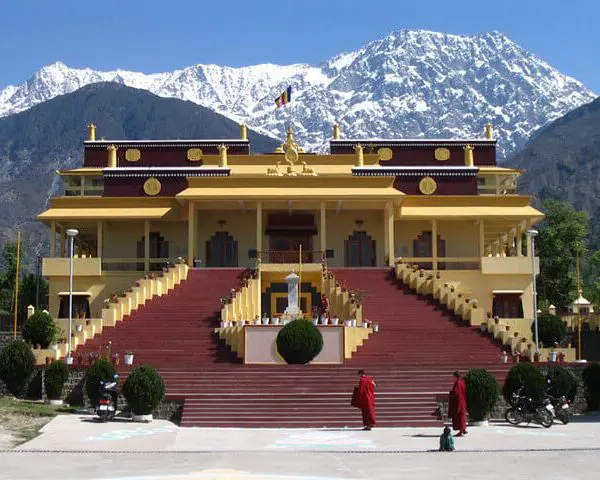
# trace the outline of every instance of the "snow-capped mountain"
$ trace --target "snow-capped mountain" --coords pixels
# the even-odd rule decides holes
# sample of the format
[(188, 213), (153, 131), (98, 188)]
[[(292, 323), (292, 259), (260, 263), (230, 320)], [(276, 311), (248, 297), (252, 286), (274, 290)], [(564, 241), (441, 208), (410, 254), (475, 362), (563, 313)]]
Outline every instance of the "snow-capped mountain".
[[(22, 111), (56, 96), (71, 92), (89, 83), (111, 81), (150, 91), (160, 96), (180, 98), (202, 105), (237, 121), (245, 121), (251, 128), (281, 139), (289, 123), (293, 124), (297, 140), (305, 147), (321, 151), (331, 135), (331, 124), (338, 122), (344, 138), (381, 137), (464, 137), (481, 135), (485, 122), (493, 123), (496, 135), (500, 140), (500, 154), (505, 155), (523, 144), (535, 130), (571, 110), (594, 99), (595, 95), (580, 82), (562, 74), (541, 59), (525, 51), (501, 33), (493, 32), (477, 36), (459, 36), (426, 31), (403, 30), (368, 44), (355, 51), (341, 54), (317, 66), (301, 64), (285, 66), (267, 64), (237, 68), (208, 65), (198, 65), (167, 73), (149, 74), (123, 71), (101, 72), (88, 69), (72, 69), (59, 62), (43, 68), (22, 86), (9, 86), (0, 92), (0, 115), (8, 115)], [(274, 109), (274, 100), (289, 84), (293, 90), (293, 102), (278, 110)]]

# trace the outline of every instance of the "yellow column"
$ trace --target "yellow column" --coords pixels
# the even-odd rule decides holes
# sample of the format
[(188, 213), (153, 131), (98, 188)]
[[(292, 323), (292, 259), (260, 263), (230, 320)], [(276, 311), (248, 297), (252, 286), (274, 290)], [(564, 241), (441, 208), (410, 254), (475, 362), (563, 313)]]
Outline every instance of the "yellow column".
[(432, 265), (434, 271), (438, 270), (438, 260), (437, 262), (438, 254), (438, 250), (437, 245), (438, 247), (437, 236), (438, 238), (437, 229), (437, 220), (432, 220), (432, 236), (432, 256), (433, 260)]
[(388, 214), (387, 207), (387, 203), (383, 210), (383, 215), (384, 235), (383, 239), (384, 243), (384, 264), (389, 264), (389, 251), (390, 253), (389, 244), (389, 224), (387, 220)]
[(61, 231), (60, 235), (61, 239), (60, 242), (60, 257), (63, 258), (65, 257), (66, 250), (66, 237), (65, 230), (63, 226), (61, 226)]
[(56, 256), (56, 222), (52, 220), (50, 227), (50, 249), (49, 256), (52, 258)]
[(326, 254), (327, 245), (326, 226), (326, 202), (322, 201), (320, 203), (320, 249), (323, 256), (327, 255)]
[(261, 259), (261, 253), (263, 248), (262, 243), (263, 238), (262, 217), (262, 202), (257, 202), (256, 211), (256, 240), (257, 258)]
[(517, 247), (516, 245), (517, 251), (517, 256), (522, 256), (522, 240), (523, 230), (521, 224), (517, 225), (517, 230), (516, 235), (517, 235), (516, 239)]
[(103, 254), (103, 222), (104, 221), (100, 220), (97, 223), (97, 256), (98, 258), (102, 258)]
[(145, 272), (148, 272), (150, 268), (150, 264), (149, 260), (150, 254), (150, 221), (145, 219), (144, 224), (144, 268)]
[(80, 196), (84, 196), (85, 192), (85, 176), (81, 176), (80, 187)]
[(194, 262), (196, 246), (196, 214), (195, 203), (191, 200), (188, 205), (188, 265), (193, 268)]
[(388, 237), (388, 266), (393, 266), (395, 261), (395, 237), (394, 214), (393, 202), (388, 202), (387, 207), (387, 217), (386, 221), (388, 225), (387, 229)]
[(484, 228), (484, 224), (482, 220), (481, 219), (478, 223), (479, 227), (479, 256), (484, 258), (485, 254), (485, 238), (484, 236), (485, 232)]

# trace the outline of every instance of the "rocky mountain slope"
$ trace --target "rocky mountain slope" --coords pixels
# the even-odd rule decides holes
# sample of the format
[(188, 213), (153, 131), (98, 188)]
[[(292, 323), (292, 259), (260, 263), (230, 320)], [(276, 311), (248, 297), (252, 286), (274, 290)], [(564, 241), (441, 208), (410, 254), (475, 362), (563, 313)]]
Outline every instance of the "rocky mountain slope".
[[(239, 138), (239, 126), (231, 120), (195, 104), (175, 99), (160, 98), (148, 92), (112, 83), (101, 83), (87, 86), (75, 92), (52, 99), (21, 113), (0, 119), (0, 232), (0, 252), (7, 239), (14, 240), (16, 229), (21, 230), (30, 262), (34, 260), (35, 252), (44, 249), (48, 239), (47, 230), (34, 219), (45, 207), (49, 197), (59, 192), (61, 186), (54, 170), (82, 166), (83, 143), (87, 135), (86, 125), (94, 121), (98, 127), (98, 137), (118, 139), (162, 139)], [(260, 151), (272, 151), (280, 143), (249, 130), (249, 138), (253, 147)]]
[[(534, 131), (571, 110), (594, 99), (595, 95), (576, 80), (564, 75), (542, 60), (521, 48), (501, 33), (493, 32), (477, 36), (459, 36), (426, 31), (401, 30), (352, 52), (340, 54), (316, 66), (299, 64), (284, 66), (267, 64), (236, 68), (213, 65), (196, 65), (172, 72), (150, 74), (122, 71), (103, 72), (73, 69), (59, 63), (42, 68), (23, 85), (7, 87), (0, 92), (0, 115), (8, 115), (26, 110), (53, 97), (74, 91), (84, 85), (102, 81), (111, 81), (150, 91), (160, 96), (189, 100), (237, 121), (245, 120), (252, 129), (282, 139), (288, 123), (293, 123), (300, 143), (311, 149), (323, 150), (331, 133), (331, 124), (339, 122), (344, 137), (463, 137), (482, 134), (484, 123), (493, 122), (500, 142), (499, 152), (502, 157), (522, 146)], [(293, 102), (285, 107), (275, 111), (274, 100), (289, 84), (293, 89)]]

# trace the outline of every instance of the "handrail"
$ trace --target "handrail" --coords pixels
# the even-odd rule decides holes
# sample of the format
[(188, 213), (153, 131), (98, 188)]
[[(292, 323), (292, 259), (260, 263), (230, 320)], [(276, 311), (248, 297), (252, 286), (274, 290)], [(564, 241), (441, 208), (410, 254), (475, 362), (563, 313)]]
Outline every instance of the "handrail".
[[(275, 251), (271, 250), (269, 251), (263, 251), (257, 252), (258, 257), (262, 263), (300, 263), (300, 254), (298, 250), (289, 250)], [(302, 263), (322, 263), (326, 256), (324, 251), (318, 250), (302, 250)]]

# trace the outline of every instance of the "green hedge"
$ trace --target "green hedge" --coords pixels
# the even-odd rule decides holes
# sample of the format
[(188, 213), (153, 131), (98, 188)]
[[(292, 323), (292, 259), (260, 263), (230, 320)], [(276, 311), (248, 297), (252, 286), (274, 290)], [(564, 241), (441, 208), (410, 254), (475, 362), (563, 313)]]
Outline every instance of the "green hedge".
[(481, 421), (486, 420), (489, 413), (493, 409), (497, 402), (500, 389), (494, 376), (484, 369), (471, 369), (465, 377), (467, 401), (467, 409), (470, 419), (474, 421)]
[(92, 406), (95, 406), (98, 402), (100, 398), (100, 382), (102, 381), (107, 382), (112, 380), (114, 375), (116, 372), (111, 362), (104, 359), (97, 359), (88, 369), (85, 376), (85, 384), (86, 392)]
[(583, 370), (582, 377), (586, 387), (586, 394), (588, 406), (588, 410), (600, 410), (600, 364), (596, 363), (592, 363)]
[[(556, 343), (560, 343), (565, 339), (567, 332), (566, 327), (562, 320), (557, 316), (549, 314), (542, 314), (538, 316), (538, 331), (539, 341), (542, 342), (545, 347), (551, 347)], [(535, 333), (535, 326), (532, 322), (532, 333)]]
[(62, 398), (64, 386), (69, 377), (69, 372), (67, 367), (64, 363), (55, 361), (48, 366), (45, 370), (44, 379), (44, 385), (46, 394), (49, 399), (53, 400)]
[(323, 347), (323, 338), (321, 333), (315, 325), (308, 321), (304, 320), (294, 320), (283, 327), (279, 332), (277, 336), (276, 343), (278, 352), (288, 364), (306, 364), (315, 358), (321, 351)]
[(148, 365), (141, 365), (131, 372), (126, 381), (123, 388), (123, 393), (134, 414), (139, 415), (150, 415), (163, 399), (165, 395), (165, 385), (162, 378), (155, 369)]
[(35, 369), (35, 358), (29, 345), (22, 341), (14, 340), (6, 345), (0, 353), (0, 378), (6, 385), (10, 393), (18, 398), (24, 394), (28, 382)]
[(52, 317), (48, 314), (40, 311), (35, 313), (29, 318), (25, 320), (22, 330), (23, 339), (33, 345), (41, 345), (41, 348), (47, 348), (49, 344), (54, 341), (57, 331), (57, 327)]
[(578, 378), (567, 368), (558, 365), (550, 368), (546, 376), (547, 379), (550, 380), (549, 387), (549, 393), (556, 397), (564, 396), (568, 399), (572, 401), (575, 399), (578, 388)]
[(546, 389), (546, 382), (544, 377), (537, 367), (529, 363), (519, 363), (510, 370), (505, 381), (502, 392), (505, 399), (509, 403), (512, 399), (512, 393), (518, 391), (520, 387), (523, 387), (522, 394), (529, 396), (537, 400), (541, 400)]

